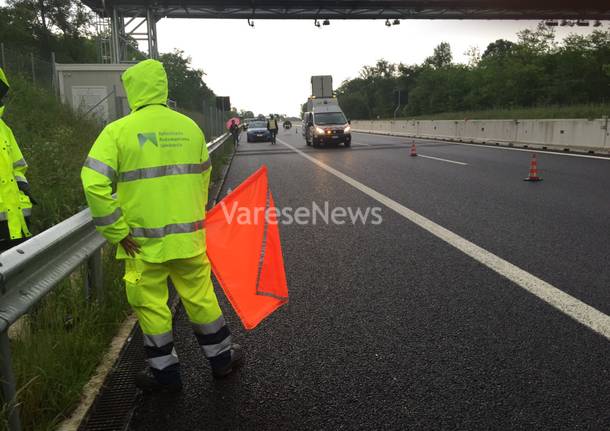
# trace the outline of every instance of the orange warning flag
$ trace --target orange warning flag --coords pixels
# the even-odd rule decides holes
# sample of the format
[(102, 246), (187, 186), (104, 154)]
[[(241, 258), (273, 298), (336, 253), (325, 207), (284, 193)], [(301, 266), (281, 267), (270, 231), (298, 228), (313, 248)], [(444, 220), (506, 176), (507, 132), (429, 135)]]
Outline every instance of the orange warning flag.
[(267, 168), (263, 166), (229, 194), (206, 215), (207, 252), (214, 273), (222, 288), (246, 329), (253, 329), (264, 319), (279, 307), (288, 301), (288, 292), (277, 219), (277, 214), (272, 195), (268, 185)]

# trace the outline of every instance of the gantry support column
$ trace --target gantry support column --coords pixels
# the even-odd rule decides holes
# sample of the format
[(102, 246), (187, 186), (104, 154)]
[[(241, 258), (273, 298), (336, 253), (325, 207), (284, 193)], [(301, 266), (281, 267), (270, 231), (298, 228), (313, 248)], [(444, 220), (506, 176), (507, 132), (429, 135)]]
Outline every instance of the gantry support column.
[(121, 63), (120, 31), (121, 23), (119, 19), (119, 15), (117, 10), (113, 7), (112, 11), (111, 22), (111, 39), (112, 61), (114, 63)]
[(156, 23), (157, 20), (153, 10), (151, 8), (147, 8), (146, 15), (147, 27), (148, 49), (149, 58), (156, 59), (159, 57), (158, 48), (157, 32)]

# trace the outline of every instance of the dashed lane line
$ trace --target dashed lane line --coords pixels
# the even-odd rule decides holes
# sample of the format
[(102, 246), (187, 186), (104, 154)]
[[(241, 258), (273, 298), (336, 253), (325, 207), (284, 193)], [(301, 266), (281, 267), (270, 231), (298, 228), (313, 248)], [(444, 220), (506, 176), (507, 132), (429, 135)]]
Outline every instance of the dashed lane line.
[(556, 309), (601, 335), (610, 341), (610, 317), (602, 312), (509, 262), (465, 239), (410, 209), (311, 156), (278, 138), (277, 142), (289, 148), (306, 159), (377, 201), (452, 246), (529, 292)]
[[(420, 154), (418, 152), (418, 156), (423, 158), (450, 163), (459, 165), (466, 166), (469, 164), (467, 163), (453, 160), (436, 157)], [(376, 145), (367, 144), (360, 142), (354, 142), (353, 141), (352, 146), (362, 146), (375, 147)], [(408, 145), (392, 144), (390, 145), (395, 146), (399, 146), (397, 145), (403, 146), (408, 149), (409, 147)], [(384, 144), (377, 144), (380, 145), (386, 145)]]
[(467, 163), (461, 162), (452, 160), (435, 157), (425, 155), (421, 154), (418, 154), (418, 157), (422, 157), (425, 158), (439, 161), (466, 166), (469, 164)]

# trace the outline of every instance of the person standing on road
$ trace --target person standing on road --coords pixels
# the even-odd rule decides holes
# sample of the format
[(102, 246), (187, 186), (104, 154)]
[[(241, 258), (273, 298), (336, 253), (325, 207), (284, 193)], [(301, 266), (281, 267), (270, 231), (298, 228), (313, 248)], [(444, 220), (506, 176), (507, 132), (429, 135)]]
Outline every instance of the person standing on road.
[[(119, 244), (116, 257), (125, 261), (125, 280), (127, 297), (138, 318), (142, 331), (149, 368), (136, 376), (136, 386), (147, 391), (179, 391), (182, 386), (178, 359), (173, 341), (171, 312), (167, 305), (168, 297), (167, 277), (171, 279), (181, 299), (203, 352), (209, 361), (215, 377), (225, 377), (243, 362), (241, 347), (233, 342), (214, 292), (210, 276), (211, 265), (206, 254), (205, 215), (211, 168), (203, 132), (191, 119), (167, 107), (168, 89), (167, 76), (162, 64), (155, 60), (145, 60), (125, 71), (122, 79), (132, 113), (106, 126), (92, 146), (81, 173), (84, 190), (97, 229), (113, 244)], [(112, 185), (116, 181), (116, 199), (112, 194)]]
[(276, 136), (278, 132), (278, 125), (277, 118), (272, 114), (268, 120), (267, 123), (267, 129), (270, 131), (271, 135), (271, 143), (272, 145), (276, 144)]
[(239, 127), (234, 119), (231, 122), (230, 129), (229, 129), (234, 141), (234, 146), (236, 147), (238, 143), (239, 139)]
[(28, 166), (22, 154), (10, 127), (2, 119), (4, 111), (4, 99), (10, 88), (8, 81), (2, 69), (0, 68), (0, 193), (0, 252), (15, 246), (31, 236), (28, 225), (31, 214), (33, 197), (31, 199), (30, 187), (25, 175)]

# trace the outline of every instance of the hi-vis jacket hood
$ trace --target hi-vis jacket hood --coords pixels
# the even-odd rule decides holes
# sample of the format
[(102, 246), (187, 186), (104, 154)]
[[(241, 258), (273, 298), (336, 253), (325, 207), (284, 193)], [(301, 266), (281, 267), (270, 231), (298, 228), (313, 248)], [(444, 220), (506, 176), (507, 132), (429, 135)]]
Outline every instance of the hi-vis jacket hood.
[(1, 118), (4, 112), (4, 107), (3, 98), (8, 92), (9, 88), (9, 84), (7, 79), (1, 67), (0, 69), (0, 118)]
[(167, 76), (163, 65), (159, 61), (150, 59), (141, 62), (131, 67), (124, 72), (122, 76), (123, 83), (127, 96), (130, 108), (134, 111), (148, 105), (160, 104), (166, 105), (168, 96), (168, 85)]

